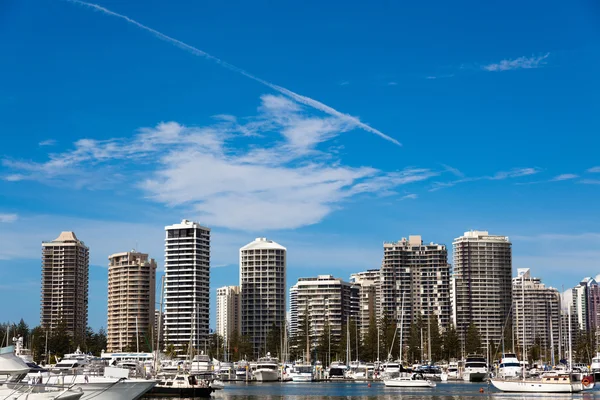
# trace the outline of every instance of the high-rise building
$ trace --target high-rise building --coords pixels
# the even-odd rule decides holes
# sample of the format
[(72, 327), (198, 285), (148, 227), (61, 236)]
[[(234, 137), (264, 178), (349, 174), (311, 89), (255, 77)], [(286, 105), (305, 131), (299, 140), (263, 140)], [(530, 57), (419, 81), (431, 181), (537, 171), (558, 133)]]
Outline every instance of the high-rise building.
[(164, 328), (164, 315), (159, 309), (155, 309), (154, 314), (154, 331), (153, 343), (158, 343), (158, 348), (163, 350), (164, 346), (164, 340), (163, 336)]
[(142, 347), (145, 341), (153, 341), (153, 335), (155, 311), (155, 293), (156, 271), (157, 265), (154, 259), (149, 258), (148, 254), (133, 251), (112, 254), (109, 258), (108, 275), (108, 313), (107, 336), (107, 352), (135, 351), (141, 341)]
[(470, 231), (453, 241), (454, 249), (453, 253), (454, 265), (453, 285), (454, 293), (453, 299), (456, 319), (455, 324), (462, 341), (466, 338), (466, 331), (472, 321), (477, 328), (483, 345), (481, 352), (485, 354), (485, 350), (489, 344), (497, 345), (502, 339), (503, 327), (509, 315), (512, 303), (512, 256), (511, 243), (508, 237), (492, 235), (485, 231)]
[(166, 234), (165, 243), (164, 316), (164, 335), (165, 345), (173, 345), (177, 353), (181, 354), (190, 342), (197, 350), (204, 349), (209, 333), (210, 270), (210, 229), (192, 221), (184, 220), (180, 223), (165, 227)]
[(359, 296), (359, 304), (357, 317), (360, 328), (360, 332), (361, 338), (365, 338), (368, 333), (370, 320), (374, 318), (377, 324), (379, 322), (380, 312), (381, 290), (380, 279), (380, 269), (374, 269), (352, 274), (350, 276), (350, 283), (358, 286)]
[(89, 253), (89, 249), (82, 241), (78, 240), (74, 232), (63, 232), (55, 240), (42, 243), (41, 317), (41, 326), (45, 329), (54, 330), (61, 322), (66, 325), (66, 330), (77, 343), (81, 343), (84, 339), (88, 318)]
[[(527, 348), (537, 344), (547, 349), (558, 343), (560, 336), (560, 295), (558, 290), (544, 285), (539, 278), (532, 277), (529, 268), (519, 268), (517, 276), (512, 280), (513, 300), (513, 322), (515, 339), (519, 347), (523, 349), (523, 337)], [(496, 346), (500, 346), (500, 342), (496, 342)]]
[(224, 343), (228, 343), (231, 336), (234, 332), (237, 332), (238, 336), (241, 335), (241, 295), (239, 286), (226, 286), (217, 289), (217, 313), (216, 330), (219, 335), (223, 337)]
[[(398, 324), (402, 323), (404, 332), (410, 332), (410, 325), (420, 317), (424, 320), (431, 318), (437, 318), (439, 326), (443, 329), (448, 327), (451, 315), (450, 288), (450, 267), (447, 260), (447, 251), (446, 246), (432, 243), (424, 244), (420, 235), (406, 237), (397, 242), (384, 242), (384, 260), (380, 271), (381, 287), (381, 303), (382, 313), (388, 317), (394, 319)], [(409, 336), (404, 334), (403, 343), (407, 342)]]
[[(326, 325), (330, 326), (331, 343), (338, 343), (346, 332), (341, 327), (346, 325), (350, 318), (356, 319), (358, 315), (359, 299), (359, 287), (328, 274), (310, 278), (300, 278), (290, 291), (295, 296), (296, 300), (290, 310), (291, 314), (297, 316), (295, 324), (290, 327), (293, 337), (299, 334), (302, 325), (306, 326), (303, 322), (308, 316), (309, 342), (311, 349), (317, 346), (319, 339), (324, 335)], [(329, 361), (322, 357), (321, 361)]]
[(286, 308), (286, 248), (271, 240), (264, 238), (258, 238), (240, 249), (240, 280), (242, 320), (241, 326), (242, 334), (248, 337), (253, 345), (254, 357), (264, 356), (266, 339), (271, 329), (276, 328), (281, 330), (285, 328)]
[(288, 329), (288, 333), (290, 338), (296, 336), (296, 331), (298, 324), (298, 320), (297, 297), (297, 291), (295, 286), (292, 286), (289, 291), (290, 303), (290, 313)]

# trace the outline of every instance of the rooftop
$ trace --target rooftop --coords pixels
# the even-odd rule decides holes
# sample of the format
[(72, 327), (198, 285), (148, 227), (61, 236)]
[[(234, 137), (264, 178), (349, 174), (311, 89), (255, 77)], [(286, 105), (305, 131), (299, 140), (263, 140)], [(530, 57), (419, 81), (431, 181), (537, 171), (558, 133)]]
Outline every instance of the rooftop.
[(240, 250), (267, 249), (273, 249), (286, 250), (286, 248), (275, 242), (266, 238), (256, 238), (254, 241), (242, 247)]

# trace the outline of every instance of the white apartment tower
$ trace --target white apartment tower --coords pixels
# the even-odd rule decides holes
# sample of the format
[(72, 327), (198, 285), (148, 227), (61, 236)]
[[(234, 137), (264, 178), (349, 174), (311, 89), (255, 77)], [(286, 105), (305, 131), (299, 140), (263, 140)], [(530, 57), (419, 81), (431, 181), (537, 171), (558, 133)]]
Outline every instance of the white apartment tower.
[(380, 313), (381, 290), (380, 277), (380, 269), (374, 269), (352, 274), (350, 276), (350, 282), (358, 287), (358, 292), (359, 300), (357, 317), (360, 328), (360, 332), (361, 338), (365, 338), (368, 333), (369, 325), (371, 317), (375, 318), (376, 323), (379, 323)]
[(271, 329), (275, 326), (281, 329), (285, 329), (286, 307), (286, 248), (271, 240), (264, 238), (258, 238), (240, 249), (240, 270), (241, 312), (242, 319), (241, 324), (242, 335), (248, 336), (254, 348), (254, 357), (264, 356), (266, 339)]
[(228, 343), (231, 336), (234, 332), (237, 332), (238, 336), (241, 335), (241, 295), (239, 286), (226, 286), (217, 289), (217, 334), (223, 337), (224, 342)]
[(166, 226), (165, 249), (164, 310), (164, 338), (165, 346), (173, 344), (179, 355), (190, 342), (198, 350), (203, 349), (209, 333), (210, 266), (210, 229), (192, 221), (184, 220), (179, 224)]
[(480, 352), (484, 353), (489, 343), (496, 345), (502, 341), (503, 326), (509, 315), (512, 303), (512, 256), (511, 243), (506, 236), (489, 235), (488, 231), (470, 231), (453, 241), (454, 276), (453, 289), (454, 289), (453, 300), (455, 311), (455, 325), (463, 343), (465, 339), (468, 326), (473, 322), (478, 329), (483, 348)]
[(65, 324), (67, 331), (77, 344), (82, 344), (87, 326), (88, 316), (89, 257), (89, 248), (77, 238), (74, 232), (62, 232), (55, 240), (42, 243), (42, 257), (41, 304), (40, 321), (43, 328), (52, 331), (61, 322)]
[(331, 335), (331, 343), (337, 343), (347, 333), (342, 329), (350, 318), (354, 319), (358, 316), (359, 298), (359, 286), (346, 282), (339, 278), (335, 278), (331, 275), (321, 275), (311, 278), (300, 278), (296, 284), (291, 288), (290, 293), (294, 294), (295, 300), (290, 310), (292, 316), (292, 325), (290, 329), (293, 338), (297, 333), (308, 311), (308, 317), (310, 330), (309, 335), (311, 348), (315, 347), (325, 331), (325, 326), (329, 324)]
[[(424, 320), (437, 317), (440, 328), (444, 329), (448, 327), (451, 315), (450, 288), (450, 267), (447, 260), (447, 251), (446, 246), (432, 243), (424, 244), (420, 236), (416, 235), (396, 242), (384, 242), (384, 258), (380, 272), (381, 278), (381, 312), (399, 323), (403, 320), (403, 332), (410, 332), (410, 326), (419, 316)], [(409, 336), (405, 334), (403, 342), (407, 342)]]
[(108, 277), (108, 305), (107, 352), (121, 352), (127, 349), (131, 351), (136, 350), (138, 344), (153, 340), (153, 332), (148, 331), (154, 329), (155, 309), (155, 285), (157, 264), (154, 259), (150, 259), (148, 254), (133, 251), (113, 254), (109, 256)]
[(516, 342), (521, 349), (524, 337), (527, 348), (533, 346), (538, 339), (541, 343), (542, 348), (550, 349), (554, 344), (558, 344), (560, 337), (560, 295), (558, 290), (544, 285), (539, 278), (532, 277), (529, 268), (519, 268), (517, 276), (512, 280), (513, 312), (513, 323)]

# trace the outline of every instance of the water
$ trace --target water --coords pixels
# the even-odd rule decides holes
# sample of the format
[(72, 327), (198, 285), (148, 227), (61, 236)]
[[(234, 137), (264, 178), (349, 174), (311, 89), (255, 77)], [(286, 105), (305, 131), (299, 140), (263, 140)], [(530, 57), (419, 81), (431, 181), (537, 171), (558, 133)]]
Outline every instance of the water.
[[(557, 399), (567, 399), (600, 400), (600, 389), (577, 394), (533, 394), (501, 393), (485, 383), (470, 383), (456, 382), (438, 383), (436, 388), (387, 388), (380, 382), (372, 382), (370, 388), (367, 382), (355, 382), (283, 383), (241, 383), (226, 383), (225, 389), (214, 393), (212, 397), (215, 400), (276, 400), (280, 399), (301, 400), (314, 400), (322, 398), (353, 400), (420, 400), (424, 399), (449, 400), (494, 399), (498, 400), (533, 399), (539, 400), (548, 398)], [(480, 393), (480, 388), (484, 388), (484, 393)]]

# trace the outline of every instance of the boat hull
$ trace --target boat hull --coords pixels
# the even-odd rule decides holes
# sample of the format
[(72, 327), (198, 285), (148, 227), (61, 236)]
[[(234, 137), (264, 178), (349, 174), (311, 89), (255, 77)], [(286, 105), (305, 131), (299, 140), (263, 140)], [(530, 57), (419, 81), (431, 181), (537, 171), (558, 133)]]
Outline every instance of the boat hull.
[(183, 388), (173, 387), (155, 386), (148, 394), (148, 396), (166, 397), (197, 398), (209, 398), (214, 390), (209, 387), (187, 387)]
[(72, 385), (74, 390), (83, 390), (83, 395), (80, 400), (135, 400), (140, 398), (154, 387), (157, 382), (152, 380), (119, 380), (115, 378), (107, 378), (99, 377), (89, 378), (89, 382), (85, 382), (85, 377), (78, 375), (76, 376), (66, 376), (62, 377), (54, 376), (44, 379), (44, 383), (66, 387)]
[(404, 379), (400, 380), (394, 379), (384, 380), (384, 385), (387, 387), (400, 387), (423, 388), (434, 388), (437, 386), (434, 382), (423, 380), (412, 380)]
[(581, 392), (582, 388), (580, 384), (570, 382), (564, 383), (549, 383), (531, 380), (502, 380), (490, 379), (492, 385), (497, 389), (504, 392), (521, 392), (544, 393), (576, 393)]
[(487, 377), (487, 373), (483, 372), (466, 372), (464, 373), (463, 374), (463, 379), (464, 381), (473, 382), (483, 382)]
[(312, 374), (291, 374), (290, 376), (292, 381), (295, 382), (311, 382), (314, 380)]
[(261, 382), (270, 382), (277, 381), (279, 380), (279, 376), (277, 371), (274, 370), (258, 369), (254, 372), (254, 374), (256, 381)]

